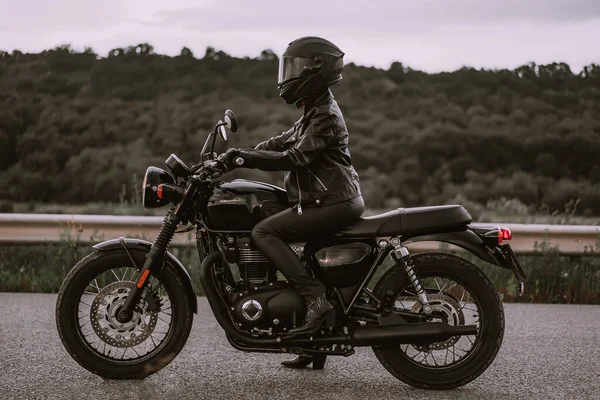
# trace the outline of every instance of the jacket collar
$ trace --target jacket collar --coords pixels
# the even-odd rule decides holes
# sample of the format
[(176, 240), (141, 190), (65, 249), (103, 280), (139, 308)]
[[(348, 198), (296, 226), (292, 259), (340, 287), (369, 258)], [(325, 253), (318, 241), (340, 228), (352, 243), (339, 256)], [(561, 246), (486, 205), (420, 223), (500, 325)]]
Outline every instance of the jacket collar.
[(306, 103), (304, 107), (304, 115), (307, 115), (310, 111), (318, 106), (327, 102), (331, 101), (334, 97), (331, 91), (328, 89), (325, 91), (310, 97), (306, 99)]

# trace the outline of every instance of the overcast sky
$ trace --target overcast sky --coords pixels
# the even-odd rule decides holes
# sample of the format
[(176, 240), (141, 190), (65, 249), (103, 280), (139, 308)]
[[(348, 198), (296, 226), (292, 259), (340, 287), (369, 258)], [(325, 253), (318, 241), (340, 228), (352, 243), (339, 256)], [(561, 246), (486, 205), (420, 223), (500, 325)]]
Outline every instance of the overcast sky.
[(280, 55), (291, 40), (306, 35), (322, 36), (336, 43), (346, 54), (345, 61), (363, 65), (387, 68), (392, 61), (400, 61), (413, 68), (428, 71), (453, 70), (465, 65), (480, 68), (513, 68), (531, 61), (538, 63), (567, 62), (575, 72), (591, 62), (600, 63), (600, 0), (348, 0), (344, 1), (318, 0), (65, 0), (0, 0), (0, 50), (35, 52), (68, 43), (79, 50), (88, 45), (103, 57), (112, 49), (145, 42), (152, 44), (158, 53), (175, 55), (186, 45), (199, 57), (203, 56), (206, 46), (212, 46), (235, 56), (257, 56), (261, 50), (270, 48)]

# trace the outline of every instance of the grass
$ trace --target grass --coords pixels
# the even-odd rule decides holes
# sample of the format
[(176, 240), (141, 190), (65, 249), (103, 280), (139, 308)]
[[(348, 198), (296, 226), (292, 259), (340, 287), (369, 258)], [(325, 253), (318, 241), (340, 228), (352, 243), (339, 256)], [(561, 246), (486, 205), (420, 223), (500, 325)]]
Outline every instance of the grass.
[[(486, 263), (469, 253), (461, 253), (461, 255), (478, 265), (490, 278), (498, 290), (503, 300), (507, 302), (562, 303), (600, 304), (600, 239), (594, 248), (586, 249), (586, 254), (576, 257), (560, 256), (557, 247), (546, 241), (536, 244), (535, 255), (519, 256), (520, 261), (530, 279), (526, 283), (525, 297), (516, 296), (517, 282), (512, 272)], [(69, 270), (83, 257), (92, 251), (91, 247), (79, 245), (79, 232), (67, 228), (60, 243), (39, 245), (13, 245), (0, 247), (0, 291), (15, 292), (39, 292), (56, 293)], [(203, 294), (199, 278), (200, 260), (194, 247), (170, 249), (186, 267), (193, 279), (198, 295)], [(381, 269), (379, 276), (392, 264), (388, 261)]]

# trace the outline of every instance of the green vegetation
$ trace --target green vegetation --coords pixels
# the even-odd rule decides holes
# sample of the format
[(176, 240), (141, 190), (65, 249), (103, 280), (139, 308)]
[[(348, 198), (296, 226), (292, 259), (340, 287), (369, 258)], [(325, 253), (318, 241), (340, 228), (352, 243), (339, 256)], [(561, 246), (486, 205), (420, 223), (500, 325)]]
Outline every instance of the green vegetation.
[[(396, 62), (387, 70), (348, 65), (342, 82), (333, 89), (351, 132), (350, 147), (370, 209), (455, 202), (469, 204), (474, 214), (504, 197), (512, 206), (532, 214), (544, 209), (549, 216), (569, 201), (579, 199), (578, 209), (583, 216), (600, 215), (600, 66), (592, 64), (576, 75), (564, 62), (545, 65), (528, 64), (512, 70), (477, 70), (466, 67), (450, 73), (426, 74)], [(5, 187), (0, 208), (9, 211), (13, 202), (58, 203), (119, 202), (123, 196), (138, 192), (139, 183), (147, 165), (161, 166), (172, 151), (189, 163), (196, 162), (206, 133), (228, 107), (237, 113), (241, 131), (232, 137), (228, 146), (250, 146), (291, 126), (301, 112), (283, 103), (276, 92), (277, 56), (267, 49), (258, 58), (235, 58), (209, 47), (202, 58), (197, 58), (185, 47), (177, 58), (155, 54), (148, 43), (112, 50), (107, 58), (99, 58), (90, 48), (81, 53), (64, 46), (38, 54), (0, 53), (0, 180)], [(242, 170), (230, 175), (281, 183), (279, 174)]]
[[(486, 263), (469, 254), (460, 254), (481, 267), (494, 283), (504, 301), (509, 302), (554, 303), (577, 303), (600, 304), (600, 258), (592, 254), (579, 257), (567, 257), (559, 255), (556, 248), (547, 242), (541, 242), (535, 250), (540, 254), (529, 256), (518, 256), (529, 278), (524, 297), (520, 298), (516, 295), (517, 282), (511, 272)], [(17, 292), (45, 292), (56, 293), (69, 270), (83, 257), (93, 250), (88, 246), (81, 246), (78, 242), (78, 236), (69, 234), (68, 230), (59, 244), (38, 245), (34, 246), (22, 245), (0, 246), (0, 291)], [(200, 262), (195, 247), (170, 249), (187, 268), (191, 275), (198, 295), (203, 295), (202, 287), (199, 281), (199, 270)], [(380, 277), (392, 263), (388, 261), (380, 271)], [(590, 252), (600, 252), (600, 240), (594, 249), (589, 249)]]

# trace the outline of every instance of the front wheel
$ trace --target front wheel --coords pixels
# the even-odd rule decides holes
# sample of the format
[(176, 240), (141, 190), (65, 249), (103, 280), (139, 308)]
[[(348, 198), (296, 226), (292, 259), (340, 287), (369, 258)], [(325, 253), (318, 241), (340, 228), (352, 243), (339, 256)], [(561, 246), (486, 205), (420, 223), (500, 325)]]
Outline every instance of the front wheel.
[(132, 320), (122, 324), (115, 318), (134, 284), (147, 255), (142, 251), (130, 250), (132, 261), (125, 250), (120, 250), (96, 251), (83, 259), (68, 273), (60, 289), (56, 306), (56, 319), (59, 335), (67, 351), (81, 366), (102, 377), (112, 379), (142, 379), (168, 365), (182, 349), (189, 335), (192, 325), (192, 308), (183, 288), (182, 277), (172, 268), (165, 266), (160, 274), (149, 278), (138, 304), (134, 307)]
[[(477, 378), (489, 367), (499, 351), (503, 339), (504, 329), (504, 318), (503, 305), (493, 284), (483, 272), (473, 264), (459, 257), (443, 253), (422, 253), (412, 257), (416, 274), (426, 294), (431, 307), (433, 320), (454, 325), (478, 325), (477, 335), (455, 336), (443, 342), (373, 347), (374, 352), (381, 364), (393, 375), (400, 380), (412, 386), (427, 389), (452, 389), (466, 384)], [(421, 313), (422, 307), (406, 274), (402, 268), (395, 266), (384, 275), (378, 283), (374, 291), (380, 299), (393, 294), (396, 309)]]

